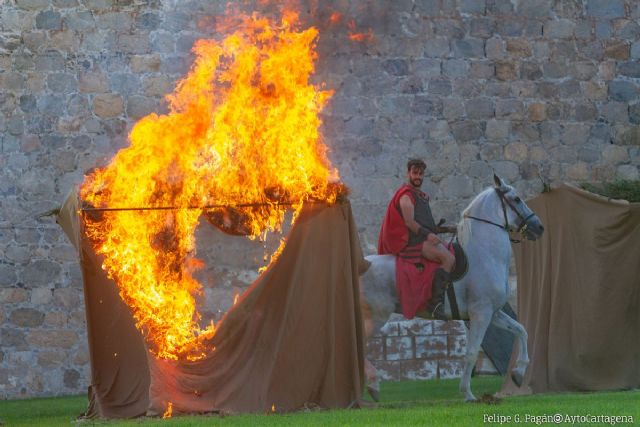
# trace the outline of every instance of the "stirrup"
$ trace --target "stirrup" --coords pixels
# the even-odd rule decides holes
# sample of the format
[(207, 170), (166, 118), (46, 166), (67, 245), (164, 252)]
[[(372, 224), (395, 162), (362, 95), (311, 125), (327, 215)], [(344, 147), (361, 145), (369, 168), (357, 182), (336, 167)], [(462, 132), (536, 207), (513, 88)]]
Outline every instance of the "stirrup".
[[(442, 302), (439, 302), (434, 308), (431, 313), (431, 316), (433, 319), (446, 321), (447, 320), (448, 320), (445, 313), (444, 312), (444, 306)], [(441, 309), (441, 312), (439, 312), (439, 309)]]

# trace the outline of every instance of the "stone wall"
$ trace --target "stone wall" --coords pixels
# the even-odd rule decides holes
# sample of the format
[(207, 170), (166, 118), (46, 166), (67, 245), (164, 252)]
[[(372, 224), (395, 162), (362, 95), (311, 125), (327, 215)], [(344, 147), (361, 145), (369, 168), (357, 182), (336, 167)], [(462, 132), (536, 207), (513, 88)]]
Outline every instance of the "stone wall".
[[(551, 182), (638, 177), (640, 162), (640, 61), (640, 4), (633, 0), (460, 0), (334, 1), (301, 0), (297, 5), (303, 24), (319, 27), (317, 80), (336, 92), (323, 115), (323, 135), (332, 159), (350, 190), (364, 252), (373, 253), (385, 205), (403, 178), (406, 158), (418, 155), (429, 160), (425, 189), (431, 194), (435, 214), (454, 221), (473, 195), (489, 184), (493, 169), (528, 197), (540, 190), (539, 172)], [(81, 276), (75, 252), (51, 218), (36, 216), (57, 206), (90, 167), (105, 164), (126, 142), (131, 125), (148, 113), (167, 111), (163, 97), (190, 66), (193, 40), (216, 35), (216, 17), (225, 10), (225, 2), (206, 0), (1, 0), (0, 17), (0, 399), (85, 392), (89, 377)], [(264, 245), (225, 239), (204, 225), (198, 233), (202, 257), (209, 263), (201, 278), (205, 290), (205, 309), (213, 318), (231, 305), (234, 293), (241, 291), (255, 278), (255, 267), (261, 264)], [(257, 0), (232, 2), (245, 10), (276, 16), (280, 6)], [(348, 34), (372, 30), (373, 40), (352, 41)]]
[[(461, 376), (464, 368), (464, 357), (466, 353), (466, 328), (463, 321), (455, 321), (445, 322), (437, 320), (429, 321), (416, 318), (408, 320), (398, 314), (393, 314), (385, 326), (368, 341), (367, 348), (369, 358), (377, 369), (381, 380), (399, 380), (403, 379), (420, 380), (457, 378)], [(497, 374), (495, 367), (482, 351), (476, 364), (476, 374)]]

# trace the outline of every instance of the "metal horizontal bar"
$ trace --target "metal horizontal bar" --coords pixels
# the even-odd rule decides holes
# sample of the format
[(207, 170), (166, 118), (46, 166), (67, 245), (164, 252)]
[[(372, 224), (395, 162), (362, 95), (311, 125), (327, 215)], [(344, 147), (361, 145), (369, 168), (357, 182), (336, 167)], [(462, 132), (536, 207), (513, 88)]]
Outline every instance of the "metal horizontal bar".
[[(233, 205), (217, 205), (195, 206), (178, 207), (172, 206), (146, 207), (133, 207), (111, 208), (106, 207), (104, 208), (81, 208), (80, 212), (100, 212), (123, 211), (136, 211), (159, 210), (171, 210), (194, 209), (200, 209), (204, 210), (208, 209), (225, 208), (242, 208), (247, 207), (270, 206), (290, 206), (294, 204), (293, 202), (280, 202), (276, 203), (249, 203)], [(304, 201), (304, 203), (325, 203), (318, 201)]]

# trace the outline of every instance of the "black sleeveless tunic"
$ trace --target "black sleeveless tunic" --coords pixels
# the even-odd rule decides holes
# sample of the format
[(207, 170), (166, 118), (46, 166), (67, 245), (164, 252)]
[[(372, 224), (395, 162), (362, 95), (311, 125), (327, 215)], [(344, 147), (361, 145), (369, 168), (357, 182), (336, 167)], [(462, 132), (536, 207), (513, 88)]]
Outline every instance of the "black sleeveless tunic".
[[(428, 197), (423, 197), (421, 192), (416, 191), (412, 191), (415, 198), (414, 213), (414, 220), (420, 225), (425, 228), (430, 232), (434, 233), (436, 229), (435, 221), (430, 207)], [(413, 246), (423, 242), (426, 240), (426, 236), (409, 231), (409, 237), (408, 246)]]

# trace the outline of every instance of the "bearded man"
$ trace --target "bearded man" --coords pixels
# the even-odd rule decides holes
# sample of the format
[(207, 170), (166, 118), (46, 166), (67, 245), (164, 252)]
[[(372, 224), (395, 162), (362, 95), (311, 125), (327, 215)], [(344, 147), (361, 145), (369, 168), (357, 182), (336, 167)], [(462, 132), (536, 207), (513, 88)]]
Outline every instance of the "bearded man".
[[(454, 267), (455, 259), (453, 255), (445, 246), (436, 233), (437, 227), (433, 217), (429, 203), (429, 196), (420, 190), (423, 182), (427, 163), (420, 159), (411, 159), (407, 164), (407, 182), (397, 190), (388, 207), (379, 238), (378, 249), (378, 254), (392, 254), (398, 257), (400, 261), (406, 261), (405, 265), (423, 266), (425, 259), (434, 262), (439, 265), (434, 274), (430, 293), (431, 297), (426, 306), (427, 312), (435, 319), (446, 320), (444, 309), (444, 297), (447, 287), (451, 282), (450, 273)], [(402, 271), (397, 263), (397, 274)], [(429, 283), (421, 283), (420, 286), (424, 288)], [(410, 311), (411, 315), (415, 315), (414, 311)], [(402, 295), (398, 295), (403, 302)], [(402, 312), (406, 314), (405, 307)]]

